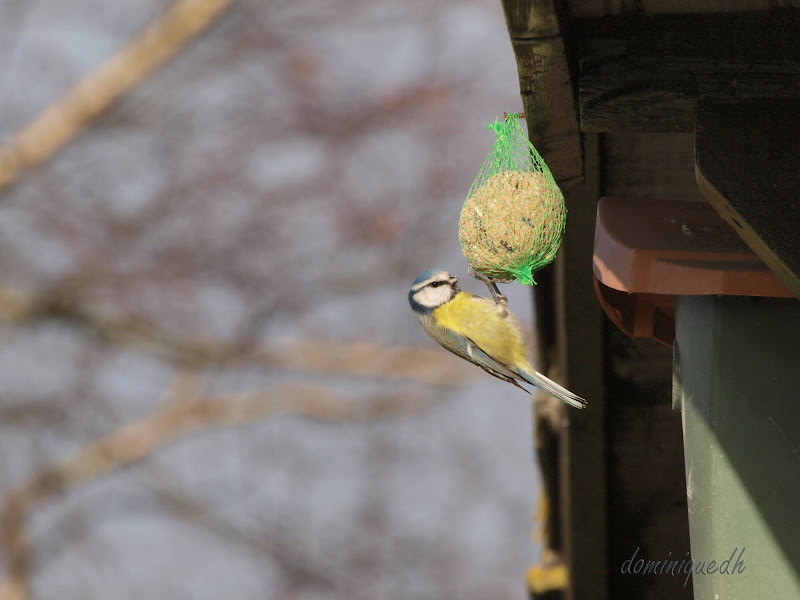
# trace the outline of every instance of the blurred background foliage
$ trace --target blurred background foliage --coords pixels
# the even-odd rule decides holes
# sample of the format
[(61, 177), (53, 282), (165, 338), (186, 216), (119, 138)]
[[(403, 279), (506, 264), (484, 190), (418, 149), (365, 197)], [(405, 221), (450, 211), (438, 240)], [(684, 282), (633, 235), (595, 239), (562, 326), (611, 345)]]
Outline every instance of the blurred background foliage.
[[(536, 494), (529, 397), (433, 346), (414, 320), (405, 298), (412, 279), (427, 267), (447, 268), (467, 279), (456, 236), (459, 207), (493, 139), (485, 125), (504, 112), (520, 109), (516, 70), (500, 4), (495, 0), (305, 0), (301, 2), (184, 0), (174, 6), (164, 0), (7, 0), (0, 21), (0, 324), (0, 599), (40, 598), (437, 599), (524, 599), (524, 572), (540, 550), (531, 536)], [(508, 290), (512, 307), (530, 323), (530, 292), (519, 287)], [(475, 281), (464, 286), (485, 293)]]

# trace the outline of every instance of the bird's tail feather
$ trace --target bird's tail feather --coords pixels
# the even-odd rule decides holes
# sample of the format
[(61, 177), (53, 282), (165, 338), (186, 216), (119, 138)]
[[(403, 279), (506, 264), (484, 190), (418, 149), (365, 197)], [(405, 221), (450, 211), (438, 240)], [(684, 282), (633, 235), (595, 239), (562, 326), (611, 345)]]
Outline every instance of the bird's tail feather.
[(528, 382), (565, 403), (575, 408), (581, 409), (585, 408), (587, 404), (586, 400), (568, 390), (560, 385), (534, 370), (527, 370), (519, 369), (518, 374)]

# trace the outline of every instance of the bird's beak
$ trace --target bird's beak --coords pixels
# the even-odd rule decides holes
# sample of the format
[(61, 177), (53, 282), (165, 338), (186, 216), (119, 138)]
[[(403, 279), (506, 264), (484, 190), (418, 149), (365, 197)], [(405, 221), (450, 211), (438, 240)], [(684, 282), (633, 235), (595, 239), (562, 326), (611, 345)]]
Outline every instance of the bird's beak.
[(455, 284), (458, 280), (459, 278), (456, 276), (454, 276), (450, 278), (449, 281), (451, 284)]

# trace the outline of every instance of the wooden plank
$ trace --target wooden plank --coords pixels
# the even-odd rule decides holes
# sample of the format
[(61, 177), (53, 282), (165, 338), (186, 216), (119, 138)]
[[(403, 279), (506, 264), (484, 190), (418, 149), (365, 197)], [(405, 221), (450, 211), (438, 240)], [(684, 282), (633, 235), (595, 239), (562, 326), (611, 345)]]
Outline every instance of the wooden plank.
[(704, 102), (699, 105), (695, 141), (696, 174), (701, 189), (712, 205), (736, 230), (741, 237), (800, 299), (800, 246), (797, 242), (800, 225), (800, 170), (797, 165), (800, 152), (800, 100), (772, 99), (765, 101), (742, 101), (734, 103)]
[(564, 188), (580, 183), (583, 177), (583, 160), (576, 101), (569, 64), (553, 0), (502, 0), (518, 68), (521, 95), (530, 139), (542, 156), (559, 184)]
[(560, 29), (553, 0), (503, 0), (503, 6), (508, 28), (512, 39), (520, 39), (535, 40), (560, 35)]
[[(566, 592), (566, 577), (561, 577), (566, 568), (563, 554), (561, 480), (560, 462), (559, 457), (562, 451), (561, 434), (561, 416), (564, 407), (559, 401), (545, 395), (538, 394), (534, 397), (533, 424), (533, 445), (541, 479), (540, 497), (536, 511), (538, 530), (533, 536), (542, 542), (542, 552), (538, 564), (531, 566), (526, 577), (530, 600), (563, 600)], [(556, 355), (555, 278), (555, 264), (551, 264), (536, 273), (537, 286), (533, 289), (535, 328), (535, 364), (538, 369), (552, 376)]]
[(642, 13), (577, 21), (574, 29), (584, 45), (580, 56), (579, 97), (581, 131), (589, 132), (634, 131), (672, 132), (692, 132), (694, 128), (697, 99), (737, 100), (752, 98), (800, 98), (800, 9), (786, 9), (749, 13), (674, 15), (646, 15)]
[(606, 520), (606, 406), (604, 391), (603, 313), (596, 299), (591, 274), (596, 206), (600, 186), (597, 136), (586, 136), (586, 182), (565, 194), (569, 215), (563, 246), (556, 267), (556, 316), (560, 353), (559, 361), (570, 389), (588, 399), (589, 405), (585, 411), (567, 411), (568, 425), (562, 432), (561, 483), (562, 537), (569, 574), (568, 599), (601, 600), (608, 597), (607, 584), (610, 566), (607, 562), (608, 530)]
[(609, 598), (647, 598), (655, 600), (692, 599), (691, 580), (685, 588), (683, 577), (633, 575), (622, 572), (622, 567), (638, 548), (637, 557), (645, 560), (684, 559), (690, 548), (681, 423), (681, 415), (671, 409), (670, 400), (672, 352), (651, 340), (629, 338), (610, 324), (607, 333), (608, 366), (607, 383), (608, 407), (606, 415), (608, 503), (608, 529), (611, 533), (608, 542)]
[(604, 195), (609, 196), (635, 197), (645, 199), (706, 201), (698, 188), (694, 172), (694, 136), (690, 133), (655, 133), (622, 132), (601, 135), (601, 143), (604, 169), (603, 173)]
[[(671, 350), (649, 340), (632, 340), (606, 320), (602, 329), (604, 365), (604, 454), (606, 518), (606, 540), (607, 594), (609, 598), (645, 598), (662, 599), (691, 598), (691, 589), (673, 577), (640, 577), (623, 574), (620, 569), (639, 547), (639, 554), (658, 560), (671, 552), (682, 557), (689, 548), (689, 539), (680, 415), (670, 409), (671, 367)], [(599, 160), (601, 167), (600, 194), (619, 193), (635, 188), (641, 197), (651, 198), (663, 196), (673, 199), (701, 198), (692, 177), (692, 136), (687, 134), (633, 133), (600, 135)], [(593, 333), (583, 332), (579, 325), (570, 338), (571, 345), (584, 344)], [(585, 431), (575, 432), (575, 438), (588, 435)], [(570, 279), (582, 277), (576, 272)], [(591, 464), (592, 458), (581, 457)]]
[(652, 14), (680, 13), (737, 12), (766, 10), (774, 8), (777, 4), (784, 7), (800, 7), (800, 0), (782, 0), (778, 3), (774, 0), (694, 0), (690, 2), (675, 2), (675, 0), (639, 0), (634, 3), (629, 0), (570, 0), (568, 4), (571, 15), (575, 18), (595, 18), (607, 15), (618, 14), (629, 12), (633, 9)]

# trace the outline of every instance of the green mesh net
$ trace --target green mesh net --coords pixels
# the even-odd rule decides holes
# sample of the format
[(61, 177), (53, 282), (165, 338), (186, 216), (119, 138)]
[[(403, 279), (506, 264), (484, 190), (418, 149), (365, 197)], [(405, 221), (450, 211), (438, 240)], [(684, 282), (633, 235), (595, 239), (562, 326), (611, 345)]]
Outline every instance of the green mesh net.
[(563, 196), (550, 171), (520, 126), (518, 114), (508, 114), (504, 120), (491, 123), (488, 128), (495, 132), (496, 139), (470, 190), (462, 208), (459, 223), (459, 240), (464, 254), (473, 269), (492, 279), (503, 280), (516, 280), (525, 285), (535, 284), (533, 272), (553, 261), (560, 246), (566, 219), (566, 209)]

